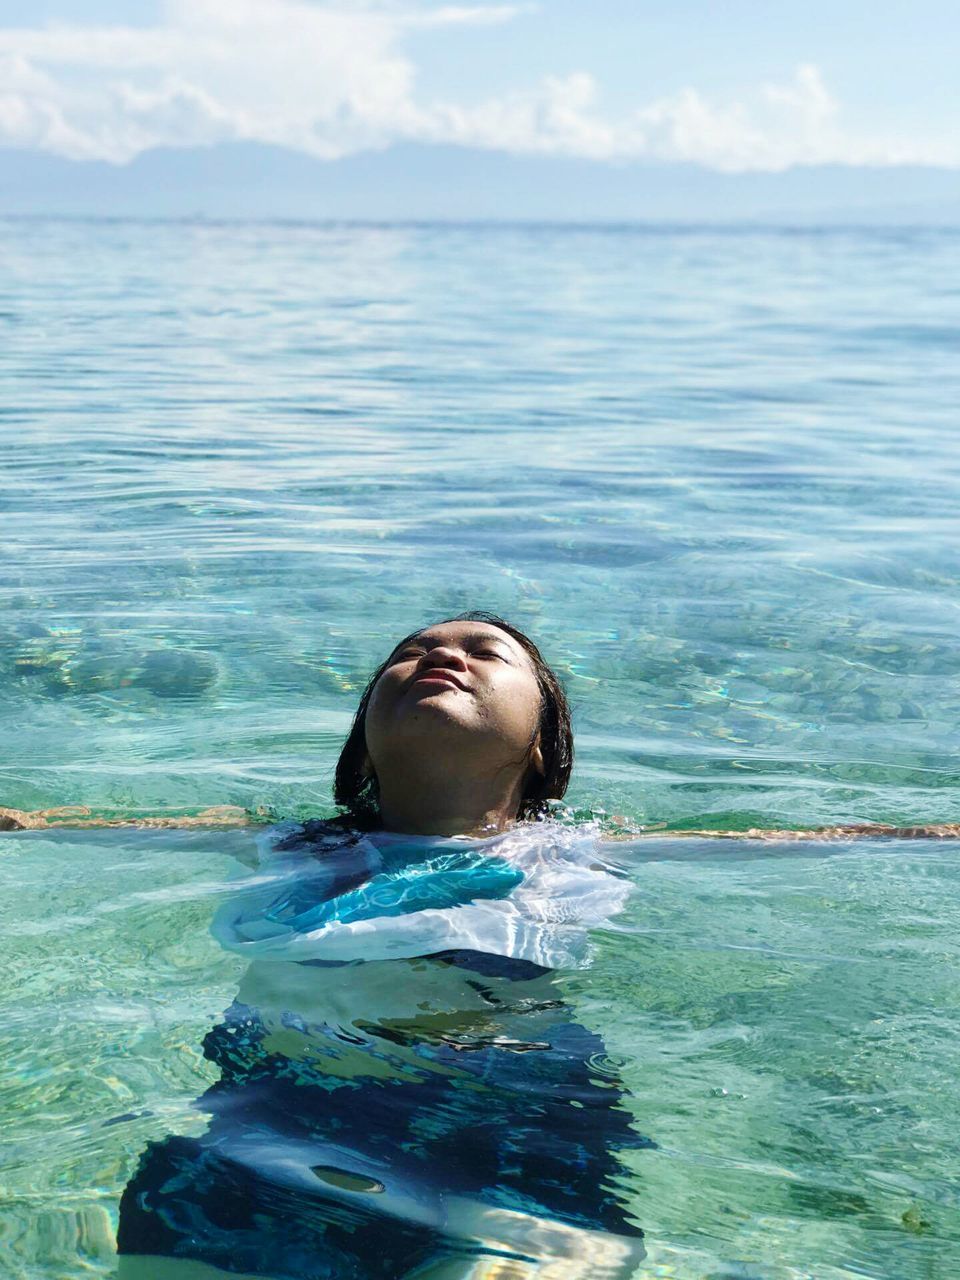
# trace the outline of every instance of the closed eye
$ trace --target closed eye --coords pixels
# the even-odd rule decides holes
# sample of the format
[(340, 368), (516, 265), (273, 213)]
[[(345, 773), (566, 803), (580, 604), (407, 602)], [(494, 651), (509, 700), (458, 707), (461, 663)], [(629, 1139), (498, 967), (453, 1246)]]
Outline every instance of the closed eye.
[(393, 655), (392, 661), (395, 662), (421, 657), (426, 651), (420, 647), (410, 647), (402, 650)]

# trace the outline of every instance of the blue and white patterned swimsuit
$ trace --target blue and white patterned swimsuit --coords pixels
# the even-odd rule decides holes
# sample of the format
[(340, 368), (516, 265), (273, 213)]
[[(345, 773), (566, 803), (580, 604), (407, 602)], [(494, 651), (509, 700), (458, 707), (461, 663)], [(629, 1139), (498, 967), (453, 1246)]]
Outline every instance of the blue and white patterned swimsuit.
[(121, 1204), (120, 1252), (196, 1259), (245, 1275), (306, 1278), (426, 1275), (437, 1261), (462, 1259), (466, 1277), (483, 1257), (513, 1260), (504, 1275), (533, 1275), (546, 1256), (583, 1254), (570, 1276), (627, 1276), (642, 1254), (640, 1229), (627, 1220), (617, 1190), (619, 1149), (653, 1145), (634, 1131), (617, 1082), (603, 1066), (603, 1041), (576, 1021), (557, 980), (557, 970), (584, 967), (590, 955), (587, 929), (621, 910), (629, 886), (599, 862), (596, 832), (543, 822), (485, 840), (346, 833), (327, 824), (283, 825), (261, 837), (261, 867), (218, 912), (212, 929), (222, 945), (251, 959), (236, 1002), (203, 1043), (222, 1076), (196, 1104), (212, 1121), (200, 1139), (171, 1137), (148, 1148)]

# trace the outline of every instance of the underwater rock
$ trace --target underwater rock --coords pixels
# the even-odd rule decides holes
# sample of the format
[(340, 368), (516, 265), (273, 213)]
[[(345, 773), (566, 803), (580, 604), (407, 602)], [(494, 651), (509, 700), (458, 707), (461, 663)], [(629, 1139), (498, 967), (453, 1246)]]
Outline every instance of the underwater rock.
[(133, 663), (129, 655), (108, 654), (81, 657), (64, 665), (58, 674), (65, 691), (76, 693), (95, 693), (124, 688), (131, 684), (133, 676)]
[(931, 1228), (931, 1222), (923, 1217), (920, 1209), (917, 1205), (913, 1205), (902, 1214), (901, 1221), (904, 1228), (914, 1234), (922, 1234)]
[(133, 683), (148, 690), (158, 697), (173, 698), (189, 698), (201, 696), (209, 691), (219, 677), (219, 666), (215, 658), (203, 652), (178, 649), (164, 649), (147, 652), (143, 657)]

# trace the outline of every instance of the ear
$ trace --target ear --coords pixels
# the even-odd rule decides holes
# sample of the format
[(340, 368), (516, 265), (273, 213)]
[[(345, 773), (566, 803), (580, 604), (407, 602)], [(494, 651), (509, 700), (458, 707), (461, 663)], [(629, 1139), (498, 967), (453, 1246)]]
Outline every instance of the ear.
[(540, 743), (540, 734), (538, 733), (529, 756), (529, 764), (541, 777), (545, 775), (545, 765)]

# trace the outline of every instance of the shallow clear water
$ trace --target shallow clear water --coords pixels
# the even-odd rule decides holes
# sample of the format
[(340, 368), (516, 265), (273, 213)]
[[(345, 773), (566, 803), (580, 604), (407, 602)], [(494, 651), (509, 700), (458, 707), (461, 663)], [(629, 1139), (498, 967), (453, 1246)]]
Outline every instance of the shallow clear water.
[[(647, 1261), (637, 1275), (691, 1280), (850, 1280), (861, 1277), (945, 1279), (960, 1270), (960, 1232), (955, 1151), (960, 1112), (960, 860), (955, 843), (767, 844), (652, 839), (613, 847), (616, 860), (638, 887), (626, 914), (598, 935), (594, 966), (561, 981), (581, 1023), (605, 1037), (607, 1061), (595, 1063), (597, 1079), (614, 1070), (626, 1086), (636, 1128), (659, 1146), (626, 1153), (621, 1195), (646, 1234)], [(43, 1278), (111, 1274), (118, 1198), (148, 1139), (203, 1132), (206, 1120), (190, 1105), (218, 1076), (199, 1048), (205, 1034), (238, 992), (244, 961), (217, 948), (206, 927), (247, 834), (103, 831), (7, 836), (0, 860), (5, 1006), (3, 1025), (4, 1202), (0, 1226), (5, 1275)]]
[(843, 819), (933, 820), (953, 817), (960, 676), (957, 522), (960, 506), (957, 232), (679, 232), (8, 222), (3, 229), (0, 374), (5, 481), (0, 499), (0, 711), (9, 730), (0, 776), (4, 803), (24, 807), (77, 802), (114, 809), (235, 802), (315, 811), (328, 805), (332, 761), (361, 683), (390, 636), (465, 607), (493, 607), (531, 629), (570, 681), (581, 751), (573, 798), (655, 822), (810, 822)]
[[(25, 808), (75, 803), (123, 813), (234, 803), (301, 815), (327, 811), (333, 763), (365, 676), (394, 637), (422, 621), (473, 607), (495, 608), (531, 631), (565, 677), (575, 708), (579, 756), (571, 800), (649, 825), (737, 827), (866, 820), (955, 821), (960, 674), (958, 234), (949, 232), (737, 232), (12, 222), (0, 242), (0, 408), (5, 464), (0, 500), (0, 803)], [(639, 1151), (627, 1195), (647, 1234), (650, 1277), (950, 1277), (960, 1269), (952, 1140), (956, 1132), (957, 844), (623, 847), (619, 855), (640, 886), (631, 917), (605, 936), (590, 976), (570, 978), (584, 1021), (603, 1033), (657, 1151)], [(147, 1138), (203, 1127), (190, 1103), (212, 1079), (199, 1042), (236, 992), (240, 966), (207, 936), (209, 916), (242, 833), (66, 833), (1, 836), (5, 1141), (0, 1263), (14, 1277), (110, 1273), (117, 1197)]]

